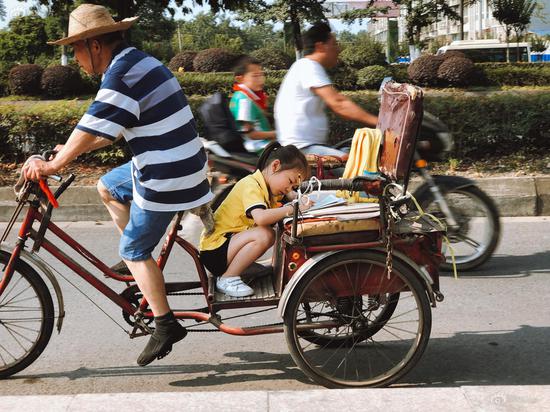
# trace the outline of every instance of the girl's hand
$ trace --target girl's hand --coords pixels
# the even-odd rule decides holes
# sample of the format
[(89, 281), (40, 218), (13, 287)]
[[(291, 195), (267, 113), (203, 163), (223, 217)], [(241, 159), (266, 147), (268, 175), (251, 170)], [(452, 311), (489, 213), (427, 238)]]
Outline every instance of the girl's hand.
[(314, 202), (307, 196), (302, 196), (299, 200), (299, 210), (302, 212), (306, 211), (314, 205)]

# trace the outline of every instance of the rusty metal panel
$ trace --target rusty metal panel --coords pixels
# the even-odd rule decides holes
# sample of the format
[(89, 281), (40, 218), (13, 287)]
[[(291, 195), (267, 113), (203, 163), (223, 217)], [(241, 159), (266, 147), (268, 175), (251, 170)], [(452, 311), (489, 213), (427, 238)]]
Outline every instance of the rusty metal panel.
[(383, 86), (379, 116), (377, 128), (381, 130), (383, 135), (382, 151), (380, 156), (379, 169), (384, 175), (394, 181), (407, 184), (414, 155), (416, 139), (423, 113), (423, 94), (420, 88), (407, 84), (402, 84), (391, 81)]

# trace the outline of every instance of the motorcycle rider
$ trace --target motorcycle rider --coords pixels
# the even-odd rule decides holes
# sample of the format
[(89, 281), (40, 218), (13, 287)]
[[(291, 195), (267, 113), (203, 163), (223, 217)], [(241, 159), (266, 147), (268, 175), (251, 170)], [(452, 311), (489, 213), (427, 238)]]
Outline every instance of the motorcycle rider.
[(325, 110), (325, 106), (341, 117), (362, 123), (370, 127), (376, 127), (378, 117), (364, 110), (340, 92), (336, 90), (325, 70), (336, 66), (340, 50), (338, 43), (328, 24), (323, 22), (315, 24), (304, 33), (303, 40), (305, 57), (296, 61), (285, 76), (278, 92), (275, 104), (274, 113), (278, 141), (283, 145), (293, 144), (307, 154), (330, 155), (341, 156), (345, 153), (328, 146), (328, 119)]

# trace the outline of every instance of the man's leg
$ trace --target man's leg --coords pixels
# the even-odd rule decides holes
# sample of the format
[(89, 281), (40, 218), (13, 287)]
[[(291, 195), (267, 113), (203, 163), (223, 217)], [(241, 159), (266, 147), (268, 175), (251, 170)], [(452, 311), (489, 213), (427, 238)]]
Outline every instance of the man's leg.
[(185, 337), (187, 333), (186, 329), (181, 326), (170, 310), (167, 299), (163, 274), (152, 257), (151, 253), (163, 236), (175, 213), (176, 212), (156, 212), (144, 210), (132, 202), (130, 209), (130, 217), (121, 237), (120, 248), (120, 254), (128, 266), (135, 279), (137, 284), (147, 301), (155, 317), (155, 330), (145, 348), (138, 358), (137, 362), (140, 366), (144, 366), (155, 360), (165, 356), (172, 350), (172, 345)]
[(120, 234), (122, 234), (128, 222), (129, 218), (129, 214), (130, 208), (129, 204), (121, 203), (113, 197), (109, 191), (102, 182), (101, 180), (97, 183), (97, 188), (103, 203), (106, 207), (112, 219)]
[(149, 259), (141, 261), (136, 261), (124, 260), (131, 272), (140, 290), (146, 298), (155, 316), (160, 316), (164, 315), (170, 311), (167, 299), (163, 274), (154, 259), (151, 256)]
[(122, 234), (129, 220), (130, 202), (132, 199), (132, 189), (131, 164), (129, 162), (112, 170), (102, 177), (98, 183), (97, 188), (101, 198), (118, 230)]

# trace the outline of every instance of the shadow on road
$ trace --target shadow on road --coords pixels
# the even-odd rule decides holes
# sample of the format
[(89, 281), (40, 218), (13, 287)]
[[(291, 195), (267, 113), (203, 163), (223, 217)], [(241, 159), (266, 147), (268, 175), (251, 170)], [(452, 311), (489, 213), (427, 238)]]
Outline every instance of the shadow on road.
[[(523, 325), (517, 330), (459, 332), (448, 338), (432, 338), (422, 358), (409, 374), (400, 381), (397, 385), (439, 387), (450, 387), (464, 385), (550, 385), (548, 369), (550, 362), (550, 327), (535, 327)], [(12, 379), (30, 383), (39, 379), (48, 379), (65, 378), (71, 380), (90, 378), (142, 376), (173, 376), (175, 380), (170, 383), (171, 387), (182, 388), (214, 387), (218, 390), (223, 390), (224, 385), (237, 383), (284, 380), (295, 380), (305, 383), (309, 382), (305, 375), (296, 367), (289, 354), (276, 354), (258, 351), (228, 352), (224, 356), (238, 360), (224, 363), (205, 363), (182, 365), (154, 365), (143, 368), (135, 366), (104, 368), (81, 368), (71, 371), (17, 376)]]
[[(400, 383), (417, 384), (429, 386), (491, 385), (550, 385), (550, 375), (547, 370), (550, 363), (550, 327), (534, 327), (523, 325), (517, 330), (459, 332), (450, 338), (436, 338), (430, 339), (427, 349), (419, 363)], [(540, 305), (535, 305), (533, 310), (542, 310)]]
[[(479, 269), (465, 272), (458, 272), (459, 277), (469, 278), (484, 277), (482, 278), (491, 277), (495, 278), (506, 277), (518, 278), (527, 277), (535, 273), (550, 273), (550, 251), (533, 253), (532, 255), (495, 255), (483, 265)], [(441, 276), (454, 276), (449, 272), (441, 272)]]

